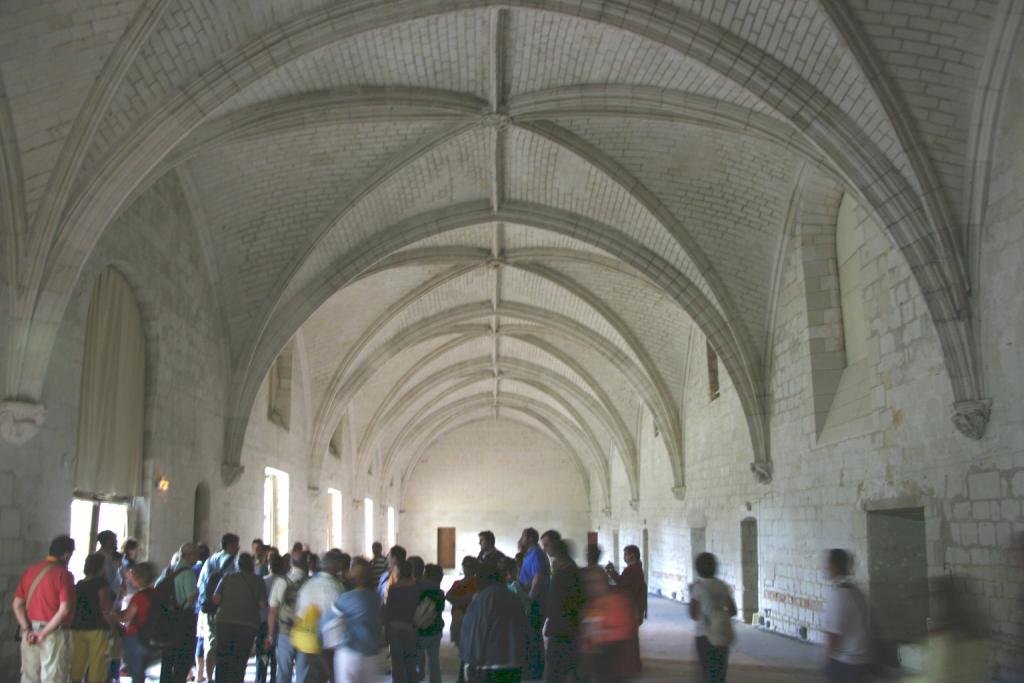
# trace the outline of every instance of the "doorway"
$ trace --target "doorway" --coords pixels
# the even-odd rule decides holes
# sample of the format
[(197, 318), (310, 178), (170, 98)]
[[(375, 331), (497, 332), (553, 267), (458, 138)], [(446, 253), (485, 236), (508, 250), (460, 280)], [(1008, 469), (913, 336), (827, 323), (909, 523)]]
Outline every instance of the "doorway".
[(455, 545), (456, 539), (456, 529), (453, 527), (437, 527), (437, 559), (439, 566), (443, 569), (454, 569), (456, 566), (456, 549)]
[(881, 637), (888, 642), (908, 642), (926, 634), (926, 621), (929, 614), (928, 577), (926, 531), (923, 507), (872, 511), (868, 513), (868, 560), (870, 601)]
[(757, 522), (754, 518), (741, 521), (741, 556), (743, 619), (745, 623), (750, 623), (751, 618), (759, 609), (759, 579), (758, 556), (758, 537)]
[(67, 567), (76, 578), (83, 578), (85, 559), (96, 548), (96, 539), (99, 532), (109, 530), (115, 533), (120, 544), (128, 537), (128, 518), (129, 506), (127, 502), (113, 501), (103, 501), (77, 497), (72, 500), (70, 508), (70, 525), (69, 534), (75, 542), (76, 550)]

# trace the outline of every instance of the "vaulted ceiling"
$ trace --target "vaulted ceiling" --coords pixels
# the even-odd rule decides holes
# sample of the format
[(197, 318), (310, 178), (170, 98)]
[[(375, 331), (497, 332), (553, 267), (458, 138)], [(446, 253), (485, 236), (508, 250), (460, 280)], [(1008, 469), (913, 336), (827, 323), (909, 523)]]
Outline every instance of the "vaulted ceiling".
[[(554, 437), (575, 455), (594, 486), (607, 493), (611, 463), (622, 461), (636, 496), (636, 417), (642, 405), (659, 426), (680, 492), (684, 484), (681, 396), (689, 340), (708, 338), (730, 374), (746, 416), (755, 462), (768, 463), (764, 378), (777, 256), (804, 178), (812, 174), (844, 187), (876, 216), (922, 280), (933, 315), (955, 327), (967, 316), (959, 221), (972, 137), (971, 103), (990, 33), (1010, 5), (992, 0), (963, 1), (955, 12), (940, 2), (897, 3), (833, 0), (488, 2), (484, 0), (389, 2), (135, 0), (81, 22), (68, 14), (69, 30), (87, 31), (89, 51), (51, 53), (74, 63), (74, 89), (53, 68), (34, 82), (31, 31), (0, 44), (6, 102), (7, 178), (20, 165), (7, 252), (48, 264), (32, 271), (25, 297), (43, 324), (61, 311), (63, 288), (115, 212), (166, 174), (178, 175), (202, 230), (233, 364), (227, 466), (236, 466), (251, 402), (274, 357), (300, 329), (309, 360), (314, 414), (312, 459), (321, 459), (342, 418), (352, 431), (359, 462), (376, 457), (401, 478), (427, 446), (455, 426), (504, 412)], [(12, 3), (4, 11), (6, 34), (51, 9)], [(976, 391), (969, 361), (948, 361), (958, 399)], [(7, 389), (32, 395), (33, 369), (47, 361), (26, 356)], [(942, 338), (948, 358), (962, 358), (955, 330)], [(31, 316), (19, 338), (32, 336)]]

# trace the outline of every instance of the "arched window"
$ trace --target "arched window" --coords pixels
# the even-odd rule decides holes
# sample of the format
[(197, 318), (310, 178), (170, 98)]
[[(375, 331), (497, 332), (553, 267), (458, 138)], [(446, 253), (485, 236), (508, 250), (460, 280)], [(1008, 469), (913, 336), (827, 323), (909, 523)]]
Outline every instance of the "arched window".
[(128, 283), (116, 269), (109, 267), (101, 274), (94, 289), (88, 314), (79, 411), (78, 443), (75, 484), (76, 492), (105, 497), (132, 497), (140, 494), (145, 396), (145, 340), (139, 307)]
[(71, 528), (81, 552), (75, 554), (82, 559), (94, 548), (97, 533), (109, 528), (123, 538), (127, 531), (128, 501), (141, 493), (141, 482), (145, 397), (145, 369), (146, 345), (139, 306), (128, 282), (115, 268), (109, 267), (100, 274), (93, 291), (87, 318), (79, 409), (78, 432)]

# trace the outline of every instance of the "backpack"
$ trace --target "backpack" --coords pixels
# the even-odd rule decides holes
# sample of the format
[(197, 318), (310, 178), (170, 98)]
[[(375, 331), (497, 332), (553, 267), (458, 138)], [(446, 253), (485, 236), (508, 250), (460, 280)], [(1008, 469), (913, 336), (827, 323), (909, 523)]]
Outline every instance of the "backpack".
[(214, 602), (213, 598), (220, 583), (224, 575), (224, 566), (220, 571), (208, 577), (208, 581), (205, 585), (203, 599), (202, 612), (212, 616), (216, 613), (219, 606)]
[(423, 631), (428, 629), (435, 624), (438, 614), (437, 605), (434, 599), (429, 596), (423, 596), (420, 600), (415, 609), (412, 620), (414, 625), (418, 630)]
[(149, 598), (151, 603), (146, 620), (139, 625), (138, 638), (141, 645), (149, 650), (166, 651), (179, 642), (186, 612), (177, 604), (174, 582), (178, 574), (191, 568), (186, 567), (165, 576), (150, 592)]
[(286, 587), (282, 599), (282, 603), (292, 615), (292, 619), (281, 619), (285, 624), (290, 626), (294, 621), (295, 617), (294, 613), (297, 600), (298, 592), (305, 583), (307, 579), (303, 578), (297, 581), (293, 581), (285, 575), (281, 577), (286, 583)]

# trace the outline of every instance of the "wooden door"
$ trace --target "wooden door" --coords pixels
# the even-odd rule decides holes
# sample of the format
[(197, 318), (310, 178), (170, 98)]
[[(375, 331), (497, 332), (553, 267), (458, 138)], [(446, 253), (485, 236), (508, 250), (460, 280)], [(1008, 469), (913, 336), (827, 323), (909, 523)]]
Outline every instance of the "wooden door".
[(753, 519), (746, 519), (741, 522), (741, 562), (742, 584), (742, 615), (745, 623), (750, 623), (751, 616), (759, 611), (759, 573), (757, 520)]
[(455, 527), (437, 527), (437, 559), (438, 563), (442, 569), (452, 569), (456, 568), (456, 553), (455, 549), (456, 531)]

